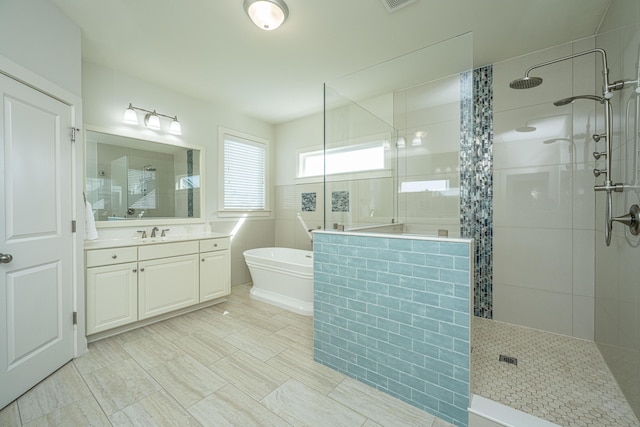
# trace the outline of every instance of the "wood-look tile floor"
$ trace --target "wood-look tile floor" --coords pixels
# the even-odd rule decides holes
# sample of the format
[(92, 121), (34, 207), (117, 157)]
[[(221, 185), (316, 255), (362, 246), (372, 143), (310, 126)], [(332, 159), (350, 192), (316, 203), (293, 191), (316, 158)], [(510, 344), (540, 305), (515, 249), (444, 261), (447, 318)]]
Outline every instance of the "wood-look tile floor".
[(234, 286), (227, 302), (90, 344), (88, 353), (70, 362), (5, 408), (0, 413), (0, 426), (304, 426), (415, 426), (438, 427), (451, 425), (403, 402), (313, 361), (313, 319), (249, 299), (249, 285)]

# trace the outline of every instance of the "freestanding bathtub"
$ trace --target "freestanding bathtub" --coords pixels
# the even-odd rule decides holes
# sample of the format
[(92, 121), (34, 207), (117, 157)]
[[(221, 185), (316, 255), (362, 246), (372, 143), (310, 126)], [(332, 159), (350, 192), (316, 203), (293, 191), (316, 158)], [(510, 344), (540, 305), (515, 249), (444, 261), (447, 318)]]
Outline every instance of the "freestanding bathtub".
[(313, 315), (313, 252), (302, 250), (286, 248), (273, 247), (246, 250), (243, 254), (251, 275), (253, 283), (250, 293), (252, 298), (304, 315)]

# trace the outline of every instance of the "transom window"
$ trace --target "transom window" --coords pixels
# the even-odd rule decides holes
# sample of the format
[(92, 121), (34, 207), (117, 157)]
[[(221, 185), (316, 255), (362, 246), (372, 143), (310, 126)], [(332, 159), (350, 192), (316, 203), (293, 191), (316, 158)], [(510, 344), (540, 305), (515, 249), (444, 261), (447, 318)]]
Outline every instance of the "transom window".
[(384, 169), (385, 152), (384, 145), (384, 141), (361, 144), (323, 150), (304, 152), (298, 153), (298, 177), (309, 177), (338, 174), (378, 170)]

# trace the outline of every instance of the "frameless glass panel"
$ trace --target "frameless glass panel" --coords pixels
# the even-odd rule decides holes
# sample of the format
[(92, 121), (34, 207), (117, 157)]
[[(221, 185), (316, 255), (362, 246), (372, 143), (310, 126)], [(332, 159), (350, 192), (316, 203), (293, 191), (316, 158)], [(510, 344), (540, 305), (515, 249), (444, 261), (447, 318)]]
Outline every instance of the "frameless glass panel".
[[(402, 227), (394, 227), (395, 231), (436, 235), (440, 229), (446, 229), (454, 236), (460, 236), (460, 200), (461, 82), (461, 76), (472, 69), (472, 35), (468, 33), (384, 62), (325, 84), (325, 165), (325, 228), (344, 227), (351, 228), (382, 224), (401, 223)], [(377, 142), (384, 151), (384, 165), (382, 169), (348, 174), (330, 175), (337, 161), (333, 154), (338, 151), (355, 151), (358, 145)], [(354, 170), (366, 161), (363, 155), (352, 160)]]

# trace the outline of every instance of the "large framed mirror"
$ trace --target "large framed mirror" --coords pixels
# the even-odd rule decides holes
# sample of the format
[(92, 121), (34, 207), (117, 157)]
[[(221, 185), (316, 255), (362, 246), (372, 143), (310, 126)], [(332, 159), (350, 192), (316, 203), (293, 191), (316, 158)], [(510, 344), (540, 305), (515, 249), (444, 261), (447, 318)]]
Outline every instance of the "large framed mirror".
[(151, 137), (142, 138), (112, 133), (89, 126), (85, 128), (85, 195), (92, 208), (97, 227), (118, 227), (139, 225), (196, 223), (204, 221), (204, 148)]

